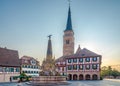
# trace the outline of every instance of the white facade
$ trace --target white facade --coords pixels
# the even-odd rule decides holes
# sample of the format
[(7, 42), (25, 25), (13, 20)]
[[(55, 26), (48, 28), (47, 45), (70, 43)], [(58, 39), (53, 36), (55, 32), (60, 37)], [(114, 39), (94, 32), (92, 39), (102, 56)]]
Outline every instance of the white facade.
[(26, 74), (28, 76), (39, 76), (40, 70), (41, 69), (39, 63), (39, 61), (38, 61), (32, 57), (27, 56), (23, 56), (22, 58), (21, 56), (21, 72)]
[(22, 65), (22, 72), (29, 76), (39, 76), (40, 68), (40, 66), (34, 65), (35, 66), (31, 65)]

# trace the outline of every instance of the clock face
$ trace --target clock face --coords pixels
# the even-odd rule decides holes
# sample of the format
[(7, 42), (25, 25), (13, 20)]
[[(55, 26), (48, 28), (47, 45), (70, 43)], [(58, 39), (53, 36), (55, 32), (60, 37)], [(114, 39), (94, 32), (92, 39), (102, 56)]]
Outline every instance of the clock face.
[(36, 61), (33, 59), (32, 58), (31, 63), (32, 65), (36, 65)]

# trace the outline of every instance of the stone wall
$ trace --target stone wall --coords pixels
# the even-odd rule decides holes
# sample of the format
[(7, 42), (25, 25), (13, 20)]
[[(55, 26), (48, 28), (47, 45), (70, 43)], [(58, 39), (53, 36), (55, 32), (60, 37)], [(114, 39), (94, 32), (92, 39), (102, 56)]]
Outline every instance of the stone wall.
[(10, 77), (13, 76), (19, 76), (21, 74), (19, 73), (0, 73), (0, 82), (10, 82)]

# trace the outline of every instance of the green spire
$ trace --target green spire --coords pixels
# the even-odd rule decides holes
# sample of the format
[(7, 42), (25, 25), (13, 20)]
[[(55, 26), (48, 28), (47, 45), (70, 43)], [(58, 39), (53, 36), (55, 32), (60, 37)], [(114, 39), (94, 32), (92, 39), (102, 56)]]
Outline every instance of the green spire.
[(68, 14), (67, 23), (65, 31), (67, 31), (72, 30), (72, 26), (71, 15), (70, 4), (69, 2), (69, 7)]

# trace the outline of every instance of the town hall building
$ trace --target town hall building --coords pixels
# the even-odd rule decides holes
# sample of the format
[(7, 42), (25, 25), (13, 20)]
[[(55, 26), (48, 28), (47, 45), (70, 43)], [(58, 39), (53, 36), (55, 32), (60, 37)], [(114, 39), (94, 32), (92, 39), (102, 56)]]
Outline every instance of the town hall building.
[(57, 67), (56, 71), (58, 71), (61, 75), (65, 75), (67, 76), (67, 80), (99, 80), (100, 78), (100, 74), (101, 62), (102, 56), (93, 52), (94, 51), (91, 51), (85, 48), (81, 49), (80, 45), (79, 45), (77, 50), (74, 54), (74, 49), (75, 41), (74, 32), (72, 26), (71, 13), (70, 4), (69, 6), (68, 15), (66, 29), (64, 30), (63, 41), (63, 56), (62, 56), (56, 60), (56, 69)]

